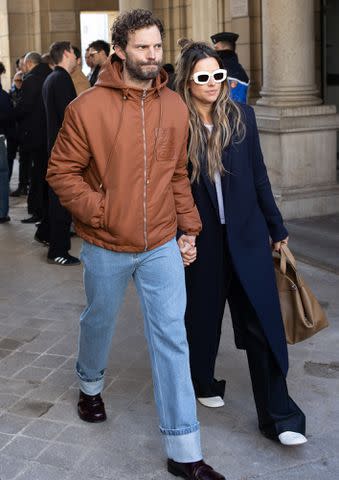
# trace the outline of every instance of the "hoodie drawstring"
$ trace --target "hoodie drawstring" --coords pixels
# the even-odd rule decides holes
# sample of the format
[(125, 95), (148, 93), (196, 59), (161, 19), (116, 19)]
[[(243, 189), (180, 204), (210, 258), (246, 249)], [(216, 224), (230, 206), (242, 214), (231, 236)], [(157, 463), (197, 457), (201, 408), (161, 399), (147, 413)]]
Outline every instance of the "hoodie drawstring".
[(122, 99), (122, 107), (121, 105), (119, 124), (110, 152), (108, 158), (108, 160), (105, 167), (104, 174), (103, 174), (99, 188), (105, 192), (105, 189), (103, 189), (103, 185), (113, 154), (116, 144), (117, 139), (120, 132), (121, 127), (123, 123), (123, 119), (125, 108), (125, 102), (127, 99), (127, 95), (123, 94)]

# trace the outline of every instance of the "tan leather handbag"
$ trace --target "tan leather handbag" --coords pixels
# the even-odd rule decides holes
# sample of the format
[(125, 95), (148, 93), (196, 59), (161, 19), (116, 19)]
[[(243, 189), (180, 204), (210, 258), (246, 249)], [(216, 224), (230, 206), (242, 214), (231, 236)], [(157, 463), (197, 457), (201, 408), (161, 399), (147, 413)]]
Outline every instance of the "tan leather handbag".
[(296, 262), (291, 252), (287, 246), (283, 244), (279, 254), (274, 253), (274, 265), (282, 315), (284, 324), (287, 343), (292, 344), (302, 341), (312, 336), (329, 325), (325, 314), (317, 299), (303, 279), (297, 271)]

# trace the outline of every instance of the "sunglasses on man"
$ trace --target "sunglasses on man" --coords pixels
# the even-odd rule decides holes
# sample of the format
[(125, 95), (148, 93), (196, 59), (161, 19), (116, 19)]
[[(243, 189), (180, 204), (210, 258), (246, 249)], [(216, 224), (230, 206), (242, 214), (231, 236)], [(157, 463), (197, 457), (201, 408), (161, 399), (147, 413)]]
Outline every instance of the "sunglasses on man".
[(196, 84), (201, 85), (207, 84), (210, 80), (212, 77), (215, 83), (220, 83), (226, 80), (227, 76), (227, 70), (223, 69), (218, 69), (211, 73), (210, 73), (206, 71), (202, 71), (196, 72), (192, 75), (191, 80), (193, 80)]

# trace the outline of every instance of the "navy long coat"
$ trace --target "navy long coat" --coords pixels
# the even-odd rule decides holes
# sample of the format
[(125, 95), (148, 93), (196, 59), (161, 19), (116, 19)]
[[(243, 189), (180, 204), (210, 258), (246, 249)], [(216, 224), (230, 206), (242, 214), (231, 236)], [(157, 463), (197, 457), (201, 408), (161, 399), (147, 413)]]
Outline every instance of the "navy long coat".
[[(274, 199), (260, 147), (259, 138), (254, 111), (250, 106), (240, 105), (243, 115), (243, 119), (246, 126), (246, 135), (242, 143), (233, 143), (223, 152), (222, 161), (227, 173), (221, 177), (228, 242), (233, 265), (244, 290), (256, 313), (272, 351), (282, 371), (286, 375), (288, 368), (288, 355), (276, 284), (269, 236), (275, 242), (286, 238), (288, 234)], [(215, 187), (202, 167), (200, 181), (192, 183), (192, 192), (202, 220), (203, 229), (197, 240), (198, 260), (186, 269), (187, 281), (192, 274), (204, 277), (204, 296), (206, 300), (206, 311), (204, 315), (209, 316), (208, 294), (209, 284), (208, 277), (215, 275), (207, 254), (199, 257), (199, 251), (212, 252), (217, 250), (216, 245), (220, 240), (220, 224)], [(237, 306), (229, 299), (233, 323)], [(235, 324), (236, 346), (243, 348), (241, 338), (237, 338), (237, 329)]]

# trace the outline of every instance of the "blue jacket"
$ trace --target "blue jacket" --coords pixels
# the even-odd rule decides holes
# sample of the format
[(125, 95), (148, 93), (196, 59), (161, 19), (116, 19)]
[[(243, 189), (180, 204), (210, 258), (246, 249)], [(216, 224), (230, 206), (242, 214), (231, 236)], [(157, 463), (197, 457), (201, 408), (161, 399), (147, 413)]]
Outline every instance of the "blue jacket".
[[(223, 152), (222, 161), (227, 173), (221, 177), (228, 242), (233, 265), (247, 296), (255, 310), (266, 337), (282, 371), (286, 374), (288, 367), (287, 349), (275, 277), (269, 236), (274, 242), (284, 239), (288, 234), (274, 199), (261, 150), (254, 111), (250, 106), (240, 105), (246, 127), (246, 135), (242, 143), (233, 143)], [(186, 270), (187, 280), (193, 273), (201, 278), (214, 274), (211, 270), (208, 259), (209, 253), (202, 255), (202, 251), (207, 252), (217, 251), (216, 242), (220, 242), (220, 221), (215, 187), (202, 166), (200, 181), (192, 183), (192, 192), (204, 227), (197, 239), (198, 260)], [(229, 302), (235, 331), (236, 343), (239, 348), (244, 348), (242, 340), (238, 335), (236, 317), (241, 318), (241, 305), (229, 297)], [(205, 278), (205, 290), (209, 288), (208, 278)], [(208, 305), (206, 305), (206, 314), (208, 319)]]

